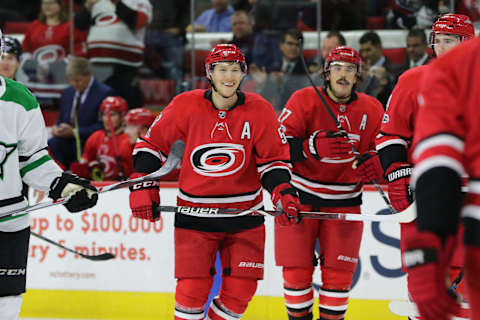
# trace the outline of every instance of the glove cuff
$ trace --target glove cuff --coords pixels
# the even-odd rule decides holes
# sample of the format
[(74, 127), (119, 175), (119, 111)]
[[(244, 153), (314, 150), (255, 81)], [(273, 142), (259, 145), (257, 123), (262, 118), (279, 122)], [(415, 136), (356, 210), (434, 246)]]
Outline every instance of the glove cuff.
[(388, 183), (390, 183), (403, 178), (410, 177), (412, 172), (412, 165), (408, 163), (404, 162), (398, 162), (391, 164), (386, 171), (386, 176)]

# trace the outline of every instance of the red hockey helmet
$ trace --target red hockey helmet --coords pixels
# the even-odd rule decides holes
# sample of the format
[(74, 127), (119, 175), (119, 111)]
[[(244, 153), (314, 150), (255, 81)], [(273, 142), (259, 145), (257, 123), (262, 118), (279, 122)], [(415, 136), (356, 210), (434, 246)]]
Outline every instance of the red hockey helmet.
[(137, 125), (147, 127), (147, 128), (151, 126), (156, 117), (154, 113), (147, 109), (143, 108), (136, 108), (131, 110), (126, 114), (125, 118), (125, 122), (130, 125)]
[(247, 73), (247, 65), (245, 61), (245, 57), (243, 53), (240, 48), (233, 44), (216, 44), (210, 51), (206, 58), (205, 63), (205, 68), (207, 76), (212, 72), (215, 64), (221, 62), (235, 62), (239, 63), (241, 68), (242, 72)]
[(100, 106), (100, 111), (103, 113), (108, 110), (109, 111), (114, 111), (123, 114), (127, 113), (128, 109), (127, 103), (126, 102), (122, 97), (116, 96), (107, 96), (102, 102)]
[(361, 71), (361, 57), (358, 52), (354, 49), (350, 47), (346, 46), (340, 46), (330, 51), (325, 61), (324, 68), (324, 72), (328, 72), (331, 63), (335, 61), (342, 61), (352, 63), (357, 66), (357, 75), (360, 75)]
[(438, 18), (435, 22), (432, 27), (432, 31), (430, 37), (430, 45), (433, 45), (435, 40), (435, 34), (447, 34), (459, 36), (461, 41), (467, 40), (473, 38), (475, 35), (475, 31), (471, 20), (468, 16), (459, 14), (445, 14)]

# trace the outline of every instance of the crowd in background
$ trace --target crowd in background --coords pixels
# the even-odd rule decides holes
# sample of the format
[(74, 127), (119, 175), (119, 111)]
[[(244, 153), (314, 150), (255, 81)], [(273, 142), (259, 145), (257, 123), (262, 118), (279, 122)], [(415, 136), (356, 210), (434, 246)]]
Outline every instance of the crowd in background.
[[(190, 18), (190, 0), (95, 0), (73, 1), (74, 7), (69, 8), (69, 0), (41, 0), (38, 7), (24, 1), (3, 1), (0, 11), (0, 26), (7, 34), (12, 26), (23, 25), (23, 42), (19, 42), (13, 37), (6, 37), (7, 54), (0, 63), (1, 73), (26, 84), (43, 105), (47, 105), (59, 112), (57, 122), (51, 129), (50, 150), (55, 159), (67, 168), (73, 167), (80, 174), (91, 178), (92, 165), (85, 167), (87, 155), (82, 153), (90, 137), (99, 130), (114, 142), (110, 151), (104, 152), (101, 178), (119, 178), (127, 176), (130, 165), (123, 162), (114, 176), (108, 176), (107, 166), (122, 159), (118, 146), (120, 140), (128, 143), (128, 138), (123, 136), (123, 118), (129, 110), (144, 107), (140, 78), (167, 79), (175, 81), (175, 94), (190, 88), (185, 81), (190, 75), (186, 70), (186, 33), (191, 32), (231, 32), (231, 38), (221, 39), (211, 45), (222, 42), (236, 44), (245, 54), (249, 72), (243, 89), (257, 92), (270, 102), (279, 113), (293, 92), (309, 85), (305, 72), (311, 73), (316, 84), (322, 85), (323, 60), (333, 48), (346, 44), (342, 30), (366, 30), (359, 40), (360, 53), (363, 59), (361, 80), (355, 89), (375, 97), (385, 106), (400, 74), (413, 67), (427, 63), (431, 58), (425, 33), (437, 16), (450, 11), (450, 1), (415, 0), (327, 0), (321, 1), (321, 30), (331, 30), (322, 40), (321, 54), (307, 59), (305, 69), (302, 63), (300, 45), (305, 31), (315, 31), (317, 27), (317, 0), (196, 0), (194, 22)], [(398, 65), (389, 60), (383, 53), (381, 38), (373, 29), (407, 29), (405, 64)], [(455, 11), (471, 16), (475, 24), (480, 24), (475, 6), (480, 4), (474, 1), (455, 1)], [(107, 97), (115, 97), (117, 107), (101, 108)], [(73, 20), (69, 20), (69, 9), (73, 9)], [(117, 112), (120, 119), (116, 125)]]

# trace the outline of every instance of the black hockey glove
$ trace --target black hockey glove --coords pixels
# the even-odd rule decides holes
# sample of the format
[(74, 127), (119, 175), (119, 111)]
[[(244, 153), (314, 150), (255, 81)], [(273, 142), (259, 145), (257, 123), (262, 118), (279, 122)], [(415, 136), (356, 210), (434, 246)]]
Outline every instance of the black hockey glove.
[(97, 190), (90, 182), (90, 181), (68, 173), (63, 172), (61, 176), (54, 179), (50, 187), (49, 197), (55, 200), (62, 198), (70, 197), (68, 201), (64, 205), (69, 212), (78, 212), (92, 207), (96, 205), (98, 198)]

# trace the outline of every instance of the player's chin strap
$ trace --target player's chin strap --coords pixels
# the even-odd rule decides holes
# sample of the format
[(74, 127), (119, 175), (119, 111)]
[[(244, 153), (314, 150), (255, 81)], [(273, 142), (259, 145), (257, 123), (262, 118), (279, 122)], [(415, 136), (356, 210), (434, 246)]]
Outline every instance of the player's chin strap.
[[(198, 207), (170, 206), (159, 206), (158, 209), (161, 212), (170, 212), (182, 214), (190, 216), (208, 218), (233, 218), (243, 216), (278, 216), (285, 213), (281, 211), (250, 209), (216, 208)], [(415, 202), (408, 207), (408, 208), (401, 212), (395, 214), (379, 215), (375, 215), (352, 213), (309, 212), (303, 210), (299, 213), (301, 218), (337, 220), (356, 221), (387, 222), (406, 223), (413, 221), (416, 217), (416, 211)]]
[[(338, 130), (347, 137), (347, 132), (346, 132), (329, 106), (319, 91), (308, 71), (308, 68), (306, 64), (305, 58), (303, 54), (303, 41), (298, 38), (300, 47), (300, 58), (307, 77), (311, 85), (316, 93), (320, 99), (323, 105), (334, 122)], [(380, 186), (375, 180), (370, 181), (374, 184), (377, 190), (385, 202), (392, 214), (397, 212), (392, 206), (388, 198)], [(360, 154), (352, 143), (352, 150), (357, 160), (360, 159)]]
[[(171, 173), (181, 161), (185, 147), (185, 142), (178, 140), (171, 145), (170, 152), (166, 161), (162, 167), (156, 171), (144, 176), (134, 179), (127, 180), (114, 184), (98, 188), (98, 193), (102, 193), (115, 190), (122, 188), (131, 186), (140, 182), (156, 180)], [(49, 207), (68, 202), (69, 198), (61, 198), (54, 201), (43, 202), (30, 206), (5, 213), (0, 216), (0, 222), (7, 221), (19, 215), (25, 215), (26, 213)]]

